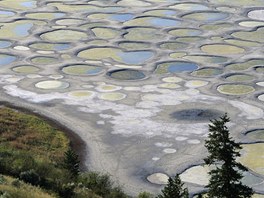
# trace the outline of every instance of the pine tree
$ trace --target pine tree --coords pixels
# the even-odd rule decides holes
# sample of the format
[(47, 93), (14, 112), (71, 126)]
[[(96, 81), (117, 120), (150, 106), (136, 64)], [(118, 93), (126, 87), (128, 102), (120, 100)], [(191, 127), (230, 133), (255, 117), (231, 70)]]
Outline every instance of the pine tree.
[(79, 158), (77, 154), (71, 149), (68, 149), (64, 154), (64, 168), (66, 168), (70, 173), (73, 178), (74, 178), (79, 175), (80, 169), (80, 162), (78, 158)]
[(162, 191), (162, 194), (157, 197), (158, 198), (188, 198), (189, 196), (187, 188), (183, 188), (183, 184), (178, 174), (173, 178), (170, 177), (168, 180), (168, 184), (166, 185)]
[(209, 188), (208, 197), (211, 198), (247, 198), (251, 197), (253, 193), (252, 189), (246, 186), (241, 183), (242, 176), (242, 172), (247, 170), (242, 164), (236, 161), (236, 158), (240, 156), (239, 150), (242, 149), (241, 145), (234, 142), (230, 136), (229, 130), (226, 125), (231, 119), (226, 114), (218, 119), (211, 120), (211, 124), (209, 124), (209, 133), (208, 140), (205, 141), (205, 146), (209, 152), (209, 156), (204, 159), (206, 165), (215, 167), (209, 172), (210, 178), (208, 188)]

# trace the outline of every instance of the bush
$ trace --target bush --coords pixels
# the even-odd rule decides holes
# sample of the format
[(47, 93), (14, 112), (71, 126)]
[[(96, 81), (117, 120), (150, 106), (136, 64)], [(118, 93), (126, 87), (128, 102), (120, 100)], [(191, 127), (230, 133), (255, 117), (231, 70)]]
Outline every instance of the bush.
[(155, 197), (151, 194), (147, 192), (141, 192), (138, 196), (138, 198), (153, 198)]
[(34, 169), (29, 170), (24, 172), (21, 172), (19, 178), (20, 176), (20, 179), (27, 183), (29, 183), (33, 185), (39, 185), (40, 183), (40, 178), (39, 176)]
[(111, 181), (110, 176), (106, 174), (102, 174), (95, 172), (87, 172), (85, 173), (80, 175), (78, 179), (78, 182), (82, 183), (83, 186), (89, 189), (90, 189), (98, 195), (99, 195), (105, 198), (125, 198), (127, 197), (120, 187), (115, 187), (113, 182)]

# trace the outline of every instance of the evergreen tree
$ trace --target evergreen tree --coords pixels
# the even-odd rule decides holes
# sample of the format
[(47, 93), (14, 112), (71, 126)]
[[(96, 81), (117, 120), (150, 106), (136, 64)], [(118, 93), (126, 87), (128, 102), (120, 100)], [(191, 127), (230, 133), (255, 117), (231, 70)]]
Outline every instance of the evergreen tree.
[(78, 158), (79, 158), (77, 154), (71, 149), (69, 149), (65, 152), (64, 157), (64, 168), (66, 168), (70, 173), (73, 178), (74, 178), (79, 175), (80, 169), (80, 162)]
[(209, 184), (207, 187), (209, 188), (208, 197), (211, 198), (247, 198), (251, 197), (253, 193), (252, 189), (246, 186), (241, 183), (242, 176), (242, 172), (247, 170), (242, 164), (236, 161), (236, 158), (240, 156), (239, 150), (243, 148), (239, 144), (234, 142), (230, 136), (229, 130), (226, 125), (230, 120), (226, 113), (224, 116), (220, 117), (220, 119), (211, 120), (211, 124), (209, 124), (209, 133), (208, 140), (205, 141), (205, 146), (209, 152), (209, 156), (204, 159), (205, 163), (210, 166), (214, 164), (214, 168), (209, 172), (210, 178)]
[(170, 177), (168, 180), (168, 183), (161, 192), (163, 193), (156, 198), (188, 198), (189, 196), (189, 194), (187, 188), (183, 188), (183, 184), (178, 174), (173, 178)]

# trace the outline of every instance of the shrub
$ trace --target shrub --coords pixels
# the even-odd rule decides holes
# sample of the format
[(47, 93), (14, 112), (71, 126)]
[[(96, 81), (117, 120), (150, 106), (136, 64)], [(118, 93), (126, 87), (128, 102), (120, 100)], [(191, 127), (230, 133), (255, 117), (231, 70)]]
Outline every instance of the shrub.
[(40, 183), (40, 178), (39, 176), (34, 169), (33, 169), (23, 172), (20, 173), (20, 179), (26, 182), (27, 183), (29, 183), (33, 185), (39, 185)]

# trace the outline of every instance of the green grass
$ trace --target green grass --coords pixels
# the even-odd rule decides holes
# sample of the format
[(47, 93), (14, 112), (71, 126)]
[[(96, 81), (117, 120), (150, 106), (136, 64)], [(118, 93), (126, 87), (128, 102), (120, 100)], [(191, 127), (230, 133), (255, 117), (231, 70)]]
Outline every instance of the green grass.
[[(0, 180), (0, 197), (7, 196), (7, 197), (24, 198), (38, 197), (39, 198), (53, 197), (74, 198), (128, 198), (121, 188), (113, 183), (108, 175), (91, 172), (78, 173), (73, 176), (72, 172), (65, 163), (72, 163), (67, 161), (67, 151), (71, 150), (70, 145), (70, 141), (64, 133), (58, 129), (48, 124), (45, 120), (33, 115), (28, 114), (5, 107), (0, 107), (0, 173), (6, 182), (1, 184), (1, 177)], [(21, 183), (22, 188), (13, 185), (13, 179), (17, 183)], [(30, 185), (39, 186), (34, 187)]]

